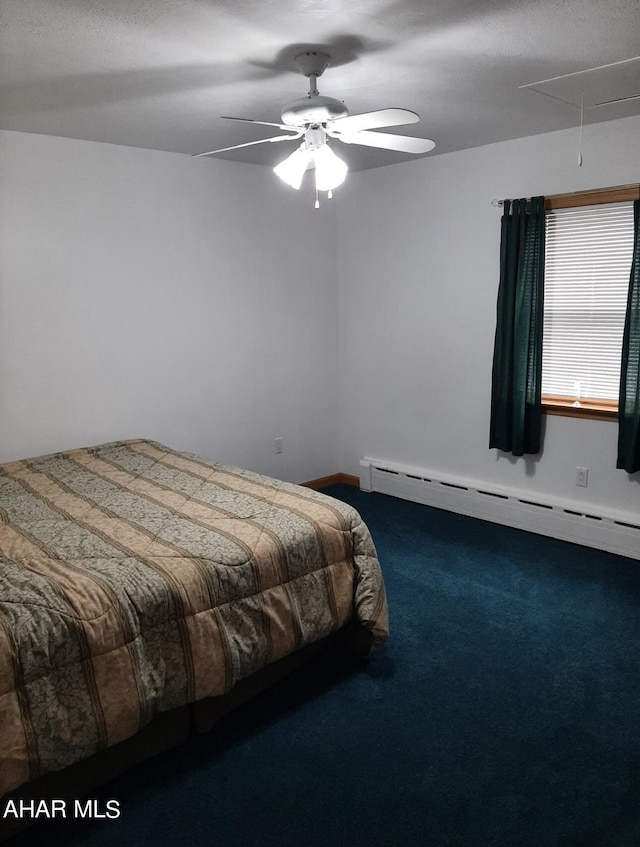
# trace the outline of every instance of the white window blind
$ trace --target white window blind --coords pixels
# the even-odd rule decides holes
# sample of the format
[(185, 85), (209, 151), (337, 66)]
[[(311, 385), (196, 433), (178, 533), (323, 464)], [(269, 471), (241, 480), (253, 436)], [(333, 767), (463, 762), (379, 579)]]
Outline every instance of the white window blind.
[(548, 211), (546, 215), (546, 228), (542, 391), (543, 395), (596, 400), (618, 400), (622, 340), (633, 248), (633, 203), (625, 202)]

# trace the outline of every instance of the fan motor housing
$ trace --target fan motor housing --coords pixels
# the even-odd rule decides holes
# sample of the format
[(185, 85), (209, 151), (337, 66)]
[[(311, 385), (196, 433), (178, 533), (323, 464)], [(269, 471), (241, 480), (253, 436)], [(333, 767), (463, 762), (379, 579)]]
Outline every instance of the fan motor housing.
[(283, 123), (287, 125), (300, 126), (310, 123), (323, 123), (345, 117), (350, 113), (344, 103), (334, 98), (318, 95), (299, 98), (288, 105), (282, 110), (281, 117)]

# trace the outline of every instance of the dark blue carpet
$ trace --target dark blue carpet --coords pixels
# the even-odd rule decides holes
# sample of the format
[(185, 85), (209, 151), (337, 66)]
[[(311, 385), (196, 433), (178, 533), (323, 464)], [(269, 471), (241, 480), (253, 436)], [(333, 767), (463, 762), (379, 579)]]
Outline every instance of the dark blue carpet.
[(119, 800), (122, 814), (118, 821), (43, 823), (14, 842), (91, 847), (106, 845), (179, 845), (313, 847), (340, 845), (379, 847), (627, 847), (640, 844), (640, 563), (615, 556), (343, 486), (327, 491), (357, 507), (372, 531), (387, 582), (392, 634), (386, 650), (364, 663), (348, 657), (322, 656), (223, 721), (213, 732), (137, 768), (111, 784), (98, 795)]

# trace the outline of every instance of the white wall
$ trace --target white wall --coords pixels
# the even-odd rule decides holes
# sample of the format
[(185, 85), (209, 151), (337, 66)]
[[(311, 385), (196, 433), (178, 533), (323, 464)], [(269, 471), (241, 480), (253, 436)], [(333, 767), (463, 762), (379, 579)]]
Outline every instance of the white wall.
[[(631, 477), (616, 468), (617, 424), (547, 416), (542, 457), (515, 460), (488, 448), (491, 373), (499, 267), (500, 209), (491, 206), (491, 199), (561, 193), (636, 182), (640, 179), (640, 117), (585, 127), (583, 143), (584, 165), (577, 167), (578, 131), (563, 131), (420, 160), (406, 164), (351, 174), (338, 204), (338, 269), (340, 281), (341, 471), (358, 474), (360, 457), (367, 455), (492, 484), (627, 512), (640, 510), (639, 473)], [(575, 488), (575, 467), (589, 467), (589, 488)]]
[[(315, 212), (309, 194), (290, 192), (261, 167), (19, 133), (0, 132), (0, 461), (119, 438), (142, 436), (297, 482), (339, 471), (358, 474), (360, 456), (369, 455), (508, 487), (629, 511), (640, 509), (639, 481), (615, 469), (617, 425), (549, 416), (541, 459), (515, 460), (488, 449), (489, 395), (497, 287), (500, 212), (490, 199), (556, 193), (639, 181), (639, 118), (585, 127), (583, 168), (576, 167), (578, 130), (539, 136), (350, 175), (332, 203)], [(574, 487), (576, 465), (589, 467), (589, 488)], [(282, 435), (286, 452), (276, 457), (272, 439)], [(466, 247), (457, 236), (460, 227), (471, 231)]]
[[(333, 208), (313, 209), (312, 196), (281, 187), (267, 168), (16, 132), (0, 133), (0, 461), (128, 437), (148, 437), (176, 447), (297, 482), (337, 471), (337, 294)], [(284, 453), (275, 456), (274, 437), (284, 438)]]

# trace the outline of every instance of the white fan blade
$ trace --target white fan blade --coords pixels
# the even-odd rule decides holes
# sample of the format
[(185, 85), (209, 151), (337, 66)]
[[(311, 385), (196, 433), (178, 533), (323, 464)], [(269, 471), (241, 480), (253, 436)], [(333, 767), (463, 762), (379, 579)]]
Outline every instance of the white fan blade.
[(342, 132), (352, 132), (364, 130), (410, 124), (420, 121), (419, 115), (412, 111), (399, 108), (389, 108), (336, 119), (327, 123), (327, 127)]
[(287, 136), (278, 136), (231, 146), (193, 155), (192, 158), (202, 157), (232, 150), (265, 143), (270, 143), (295, 140), (303, 135), (303, 130), (295, 135)]
[(276, 127), (283, 130), (294, 132), (298, 132), (298, 127), (294, 127), (289, 125), (278, 123), (268, 122), (252, 119), (229, 116), (221, 116), (222, 119), (254, 123), (261, 125)]
[(345, 143), (362, 145), (415, 154), (426, 153), (435, 148), (435, 142), (429, 139), (385, 133), (362, 131), (346, 135), (335, 135), (339, 140)]

